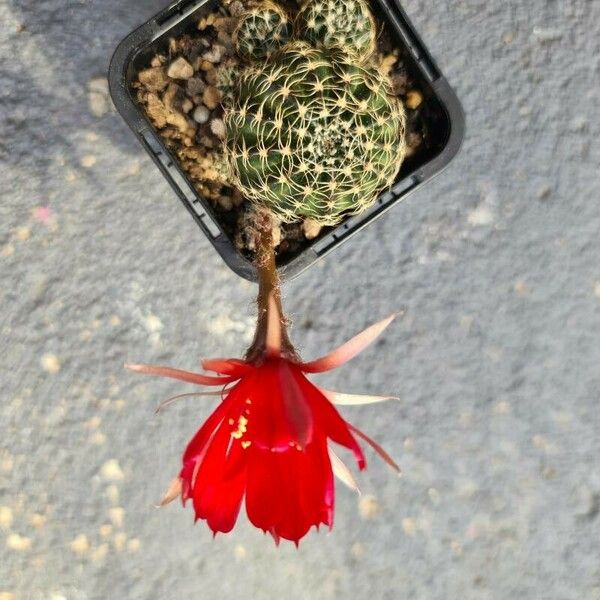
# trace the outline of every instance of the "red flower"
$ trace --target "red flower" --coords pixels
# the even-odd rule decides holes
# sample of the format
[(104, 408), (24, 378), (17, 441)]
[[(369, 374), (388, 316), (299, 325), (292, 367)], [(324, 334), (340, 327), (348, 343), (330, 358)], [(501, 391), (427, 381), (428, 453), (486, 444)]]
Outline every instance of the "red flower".
[(275, 302), (269, 302), (264, 347), (252, 360), (218, 359), (202, 361), (203, 368), (218, 374), (211, 376), (164, 367), (140, 365), (129, 365), (133, 371), (167, 377), (202, 385), (223, 387), (222, 401), (189, 443), (184, 453), (182, 470), (163, 499), (164, 504), (181, 494), (183, 502), (192, 499), (196, 519), (205, 519), (213, 532), (229, 532), (234, 526), (244, 498), (248, 518), (255, 526), (272, 535), (277, 543), (281, 537), (297, 543), (313, 526), (333, 525), (334, 503), (334, 474), (350, 486), (356, 488), (352, 474), (330, 447), (331, 441), (352, 451), (359, 469), (365, 469), (365, 457), (355, 437), (363, 438), (389, 464), (398, 471), (397, 466), (378, 444), (341, 417), (333, 404), (362, 404), (391, 399), (387, 397), (358, 396), (331, 392), (318, 388), (305, 375), (335, 369), (354, 357), (373, 341), (393, 320), (392, 316), (370, 327), (333, 352), (312, 362), (304, 363), (285, 345), (285, 332)]

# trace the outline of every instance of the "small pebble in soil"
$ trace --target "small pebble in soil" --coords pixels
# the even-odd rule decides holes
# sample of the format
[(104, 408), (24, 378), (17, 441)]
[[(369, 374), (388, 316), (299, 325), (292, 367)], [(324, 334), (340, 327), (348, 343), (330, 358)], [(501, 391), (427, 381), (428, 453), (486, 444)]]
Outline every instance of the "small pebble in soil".
[(165, 70), (161, 65), (156, 67), (153, 67), (140, 71), (138, 77), (141, 84), (150, 92), (159, 92), (164, 90), (169, 83), (169, 79)]
[(405, 103), (407, 107), (412, 110), (417, 109), (421, 105), (423, 101), (423, 97), (420, 91), (416, 90), (410, 90), (406, 95)]
[(239, 0), (235, 0), (237, 1), (232, 2), (229, 8), (230, 13), (233, 17), (237, 17), (241, 15), (244, 11), (244, 5)]
[(193, 131), (190, 131), (190, 124), (184, 114), (173, 111), (173, 112), (167, 115), (167, 123), (168, 123), (178, 128), (181, 133), (185, 135), (193, 135)]
[(228, 34), (232, 34), (237, 26), (238, 19), (233, 17), (221, 17), (215, 21), (215, 27), (220, 34), (222, 32)]
[(221, 95), (218, 89), (213, 86), (209, 86), (203, 94), (203, 102), (210, 110), (214, 110), (218, 106), (221, 99)]
[(215, 13), (210, 13), (210, 14), (200, 20), (198, 24), (198, 29), (201, 31), (205, 30), (208, 27), (214, 24), (216, 19), (216, 17)]
[(147, 104), (147, 114), (156, 126), (161, 129), (167, 125), (166, 113), (166, 109), (164, 105), (156, 94), (149, 93), (146, 100)]
[(225, 47), (218, 44), (214, 44), (212, 48), (203, 54), (202, 58), (207, 61), (214, 64), (219, 63), (222, 59), (226, 51)]
[(390, 72), (398, 59), (398, 57), (393, 54), (389, 54), (384, 56), (380, 62), (380, 71), (388, 76)]
[(212, 69), (207, 70), (205, 74), (206, 83), (212, 86), (213, 86), (217, 83), (218, 79), (218, 73), (216, 69), (214, 68), (210, 68)]
[(403, 95), (406, 91), (408, 83), (408, 75), (405, 70), (401, 70), (396, 72), (391, 75), (391, 79), (393, 92), (397, 95)]
[(194, 70), (191, 64), (183, 57), (179, 57), (171, 63), (168, 69), (167, 74), (171, 79), (181, 79), (186, 80), (190, 78), (194, 75)]
[(219, 204), (223, 210), (228, 211), (232, 210), (233, 207), (233, 203), (231, 198), (227, 196), (220, 196), (218, 200)]
[(201, 58), (198, 58), (195, 64), (196, 68), (196, 70), (206, 72), (210, 70), (214, 69), (214, 65), (210, 62)]
[(207, 107), (203, 105), (198, 105), (193, 113), (193, 118), (197, 123), (202, 124), (206, 123), (210, 116), (210, 112)]
[(315, 239), (320, 234), (322, 227), (319, 223), (311, 219), (305, 219), (302, 225), (302, 229), (305, 237), (309, 240)]
[(166, 91), (162, 97), (163, 102), (168, 111), (173, 111), (177, 110), (180, 106), (183, 99), (182, 88), (175, 83), (170, 83)]
[(187, 98), (183, 101), (182, 106), (182, 111), (187, 114), (188, 113), (193, 109), (193, 102), (189, 99)]
[(208, 148), (213, 148), (214, 144), (211, 138), (207, 136), (201, 136), (200, 139), (200, 144), (205, 147)]
[(202, 94), (206, 88), (206, 84), (201, 77), (193, 77), (188, 79), (186, 86), (186, 90), (189, 96), (198, 96)]
[(415, 132), (411, 132), (407, 134), (407, 139), (406, 158), (413, 156), (418, 148), (422, 145), (422, 137), (419, 133)]

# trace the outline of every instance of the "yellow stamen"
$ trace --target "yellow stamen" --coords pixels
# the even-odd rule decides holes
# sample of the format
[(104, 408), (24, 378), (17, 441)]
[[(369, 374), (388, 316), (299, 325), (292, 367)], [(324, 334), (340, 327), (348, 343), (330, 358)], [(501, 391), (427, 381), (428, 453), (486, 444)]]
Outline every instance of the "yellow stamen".
[(248, 419), (241, 415), (238, 419), (238, 423), (237, 430), (231, 433), (231, 437), (235, 439), (241, 439), (247, 430)]

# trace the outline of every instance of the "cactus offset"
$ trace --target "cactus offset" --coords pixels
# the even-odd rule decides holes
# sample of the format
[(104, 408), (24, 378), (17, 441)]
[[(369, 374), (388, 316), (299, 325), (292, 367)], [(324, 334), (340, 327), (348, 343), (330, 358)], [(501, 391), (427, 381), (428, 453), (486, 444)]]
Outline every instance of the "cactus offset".
[(265, 2), (259, 6), (246, 11), (241, 17), (233, 35), (233, 42), (235, 50), (240, 57), (249, 60), (258, 60), (265, 59), (288, 42), (292, 33), (292, 25), (283, 9), (271, 2)]
[[(344, 20), (338, 36), (330, 35), (306, 42), (297, 40), (288, 43), (261, 64), (249, 65), (241, 74), (237, 90), (231, 102), (225, 107), (226, 153), (233, 182), (249, 200), (269, 208), (283, 221), (289, 222), (309, 217), (321, 225), (334, 225), (343, 217), (361, 212), (373, 203), (381, 191), (393, 183), (405, 154), (404, 130), (405, 116), (401, 102), (391, 95), (389, 79), (368, 62), (369, 55), (365, 55), (366, 39), (358, 24), (352, 28), (360, 34), (352, 40)], [(334, 16), (336, 10), (320, 0), (314, 0), (297, 15), (296, 36), (307, 29), (299, 24), (313, 5), (320, 4)], [(355, 6), (357, 15), (363, 14), (356, 7), (369, 12), (362, 0), (342, 0), (346, 7)], [(370, 54), (374, 47), (374, 38), (369, 37)], [(362, 46), (363, 61), (356, 58)], [(368, 13), (367, 23), (372, 23), (372, 16)], [(326, 17), (328, 25), (336, 20)]]
[(313, 0), (304, 5), (298, 14), (295, 23), (296, 35), (312, 45), (321, 48), (331, 48), (336, 46), (360, 62), (367, 61), (373, 54), (376, 44), (376, 27), (374, 19), (368, 6), (364, 0)]
[(237, 84), (242, 73), (237, 60), (228, 59), (222, 63), (217, 71), (217, 79), (215, 85), (221, 95), (221, 103), (224, 107), (232, 102), (236, 92)]

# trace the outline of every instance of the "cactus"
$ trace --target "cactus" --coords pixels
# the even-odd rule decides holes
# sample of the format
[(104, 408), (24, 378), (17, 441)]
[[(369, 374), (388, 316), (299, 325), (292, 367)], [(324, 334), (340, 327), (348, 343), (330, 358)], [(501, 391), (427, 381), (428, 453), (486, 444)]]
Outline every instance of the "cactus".
[[(358, 26), (359, 35), (352, 39), (344, 20), (338, 36), (331, 32), (323, 38), (317, 26), (312, 30), (322, 41), (290, 41), (261, 64), (248, 65), (241, 74), (237, 90), (231, 102), (225, 107), (226, 153), (233, 183), (249, 200), (269, 208), (285, 223), (309, 217), (321, 225), (334, 225), (344, 217), (361, 212), (373, 203), (381, 191), (393, 183), (405, 154), (404, 130), (406, 118), (400, 101), (391, 95), (389, 79), (368, 62), (369, 55), (359, 62), (355, 56), (361, 46), (365, 48), (365, 37)], [(299, 24), (313, 5), (330, 6), (321, 0), (314, 1), (302, 9), (295, 27), (297, 37), (306, 27)], [(346, 7), (353, 6), (367, 9), (362, 0), (341, 0)], [(373, 51), (374, 39), (370, 38), (369, 46)], [(364, 22), (373, 22), (371, 14)]]
[(258, 60), (265, 59), (288, 42), (292, 33), (292, 25), (283, 9), (271, 2), (265, 2), (258, 7), (248, 10), (242, 15), (233, 35), (233, 43), (235, 50), (240, 57), (249, 60)]
[(233, 100), (236, 91), (237, 83), (241, 75), (240, 65), (236, 59), (230, 59), (223, 62), (216, 71), (217, 75), (217, 79), (215, 85), (221, 95), (221, 102), (224, 107), (230, 104)]
[(374, 52), (376, 43), (376, 27), (374, 19), (368, 6), (364, 0), (313, 0), (304, 5), (298, 13), (295, 23), (296, 36), (317, 47), (330, 48), (337, 46), (360, 62), (368, 60)]

